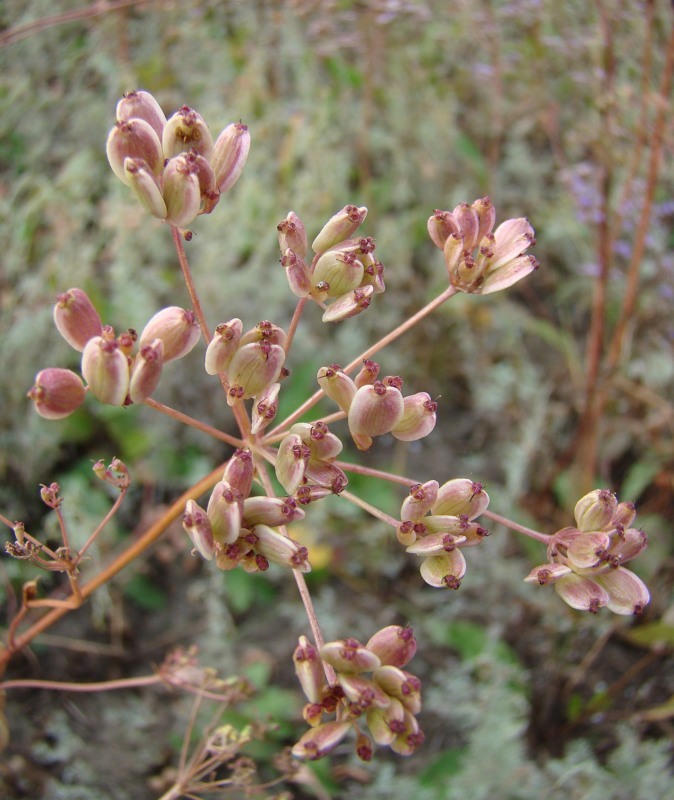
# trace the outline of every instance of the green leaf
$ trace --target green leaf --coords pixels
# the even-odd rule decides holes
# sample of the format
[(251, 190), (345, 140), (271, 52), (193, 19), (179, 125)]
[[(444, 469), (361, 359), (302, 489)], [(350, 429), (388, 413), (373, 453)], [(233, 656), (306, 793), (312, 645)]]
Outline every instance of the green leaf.
[(167, 601), (165, 593), (148, 578), (144, 575), (136, 574), (130, 580), (124, 588), (124, 594), (140, 607), (152, 611), (157, 611), (165, 607)]

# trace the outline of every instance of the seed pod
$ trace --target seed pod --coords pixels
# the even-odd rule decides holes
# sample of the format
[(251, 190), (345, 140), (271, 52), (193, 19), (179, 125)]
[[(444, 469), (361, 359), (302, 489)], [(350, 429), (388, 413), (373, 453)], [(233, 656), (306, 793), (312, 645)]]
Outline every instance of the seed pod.
[(496, 219), (496, 214), (494, 206), (489, 197), (486, 196), (473, 202), (472, 207), (476, 212), (478, 219), (478, 225), (477, 242), (481, 243), (484, 237), (491, 233)]
[(340, 297), (328, 306), (322, 317), (322, 322), (339, 322), (357, 315), (366, 310), (370, 305), (374, 290), (373, 285), (364, 285)]
[(349, 731), (351, 727), (352, 722), (338, 722), (334, 721), (321, 724), (307, 731), (293, 747), (291, 753), (296, 758), (311, 761), (320, 759), (326, 755), (338, 745)]
[(302, 258), (297, 255), (294, 251), (288, 248), (284, 252), (284, 254), (280, 261), (285, 270), (289, 286), (293, 294), (300, 298), (307, 298), (312, 292), (312, 285), (311, 274), (308, 267)]
[(437, 515), (464, 515), (469, 519), (473, 519), (478, 516), (489, 506), (489, 496), (484, 490), (482, 484), (468, 479), (453, 479), (443, 484), (439, 489), (437, 499), (432, 508), (432, 514)]
[(321, 254), (316, 263), (311, 278), (313, 286), (325, 281), (330, 287), (327, 296), (329, 298), (337, 298), (357, 288), (363, 279), (364, 269), (362, 262), (357, 259), (353, 253), (343, 253), (338, 250), (330, 250)]
[(308, 561), (308, 552), (306, 547), (266, 525), (256, 525), (253, 530), (258, 539), (254, 549), (271, 562), (297, 570), (303, 573), (311, 572), (311, 567)]
[(321, 699), (321, 693), (325, 683), (325, 679), (318, 651), (306, 636), (300, 636), (298, 645), (293, 654), (293, 660), (296, 674), (306, 697), (312, 704), (318, 704)]
[(185, 155), (181, 154), (172, 158), (166, 163), (163, 176), (163, 195), (167, 209), (166, 221), (175, 227), (183, 228), (189, 225), (198, 215), (201, 205), (201, 194), (198, 175), (195, 169)]
[(277, 478), (288, 494), (294, 494), (303, 481), (307, 464), (311, 455), (311, 450), (301, 439), (297, 434), (290, 433), (281, 441), (277, 453), (275, 470)]
[(365, 647), (357, 640), (353, 638), (326, 643), (320, 650), (321, 658), (329, 664), (337, 671), (341, 673), (356, 674), (373, 670), (381, 665), (379, 657)]
[(212, 528), (213, 537), (220, 545), (232, 544), (238, 539), (242, 525), (243, 500), (239, 492), (232, 488), (227, 481), (219, 481), (214, 487), (208, 502), (207, 512)]
[(255, 435), (261, 432), (272, 422), (276, 415), (278, 410), (278, 397), (280, 390), (280, 383), (273, 383), (254, 399), (251, 418), (251, 433)]
[(255, 467), (251, 451), (246, 448), (241, 448), (236, 450), (232, 456), (227, 462), (223, 473), (222, 480), (228, 483), (232, 488), (240, 493), (242, 498), (247, 498), (250, 494), (254, 477)]
[(243, 506), (243, 523), (244, 527), (251, 529), (260, 524), (272, 527), (277, 527), (304, 518), (305, 512), (300, 508), (292, 497), (281, 497), (253, 496), (245, 499)]
[(367, 642), (366, 648), (378, 656), (382, 665), (389, 665), (395, 667), (403, 667), (412, 659), (416, 652), (417, 644), (411, 628), (392, 625), (384, 628), (375, 633)]
[(65, 418), (81, 406), (84, 401), (86, 393), (82, 379), (75, 373), (70, 370), (59, 368), (49, 368), (39, 372), (36, 376), (34, 385), (26, 395), (31, 399), (38, 414), (44, 418), (53, 420)]
[(458, 223), (450, 211), (436, 210), (427, 222), (427, 227), (431, 240), (436, 247), (442, 250), (444, 247), (448, 237), (453, 234), (460, 237), (461, 230)]
[(240, 399), (246, 399), (257, 396), (274, 383), (278, 381), (285, 361), (285, 350), (280, 346), (263, 341), (256, 343), (250, 343), (240, 347), (230, 363), (227, 372), (230, 388), (227, 398), (229, 406), (233, 405)]
[(617, 497), (607, 489), (591, 491), (578, 501), (573, 511), (578, 529), (582, 531), (601, 531), (611, 524), (613, 518), (618, 505)]
[(453, 217), (457, 222), (464, 240), (464, 248), (469, 251), (473, 251), (479, 242), (478, 234), (479, 230), (479, 219), (476, 209), (466, 203), (460, 203), (453, 211)]
[(317, 380), (324, 393), (338, 404), (341, 410), (347, 413), (357, 390), (355, 383), (341, 368), (338, 364), (333, 364), (329, 366), (320, 368), (317, 375)]
[(102, 323), (99, 315), (89, 298), (84, 291), (78, 288), (71, 288), (66, 292), (58, 295), (54, 310), (54, 321), (57, 328), (63, 337), (75, 350), (82, 352), (89, 339), (102, 334)]

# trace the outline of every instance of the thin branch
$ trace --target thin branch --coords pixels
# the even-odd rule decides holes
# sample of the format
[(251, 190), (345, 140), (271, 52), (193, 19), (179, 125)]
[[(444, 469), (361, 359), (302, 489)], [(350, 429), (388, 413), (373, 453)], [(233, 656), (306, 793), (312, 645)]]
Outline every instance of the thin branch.
[(521, 525), (489, 510), (484, 510), (482, 515), (512, 530), (520, 533), (548, 545), (551, 536)]
[(205, 433), (236, 448), (240, 448), (244, 446), (243, 440), (221, 431), (211, 426), (161, 403), (151, 398), (147, 398), (144, 402), (145, 405), (182, 423)]

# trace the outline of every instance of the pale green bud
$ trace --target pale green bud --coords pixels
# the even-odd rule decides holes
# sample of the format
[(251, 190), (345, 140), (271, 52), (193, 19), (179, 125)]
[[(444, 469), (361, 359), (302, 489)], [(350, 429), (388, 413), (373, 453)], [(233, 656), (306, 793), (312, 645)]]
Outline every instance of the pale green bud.
[(166, 221), (177, 228), (187, 227), (196, 217), (199, 213), (201, 205), (201, 194), (198, 173), (186, 156), (182, 154), (169, 159), (164, 169), (163, 180), (163, 195), (167, 209)]
[(344, 253), (338, 250), (330, 250), (321, 254), (316, 263), (311, 278), (314, 286), (325, 281), (329, 287), (327, 298), (337, 298), (357, 288), (362, 281), (364, 270), (362, 262), (357, 259), (353, 253)]
[(127, 181), (143, 206), (151, 215), (162, 220), (166, 219), (168, 213), (162, 192), (155, 176), (149, 169), (146, 162), (142, 159), (126, 158), (124, 164), (124, 168)]
[(362, 223), (367, 215), (367, 208), (353, 205), (347, 205), (327, 222), (313, 242), (312, 247), (315, 253), (321, 253), (351, 237)]
[(618, 505), (617, 497), (609, 491), (605, 490), (595, 490), (587, 494), (578, 501), (573, 511), (578, 529), (582, 531), (601, 531), (610, 526)]
[(129, 366), (127, 357), (120, 349), (117, 341), (97, 336), (88, 341), (82, 353), (82, 374), (85, 379), (92, 394), (100, 401), (106, 404), (121, 406), (126, 402), (129, 386)]
[(247, 399), (261, 394), (270, 386), (278, 381), (285, 361), (285, 352), (284, 347), (264, 341), (242, 345), (229, 363), (227, 375), (230, 386), (227, 397), (228, 404), (232, 406), (240, 399)]

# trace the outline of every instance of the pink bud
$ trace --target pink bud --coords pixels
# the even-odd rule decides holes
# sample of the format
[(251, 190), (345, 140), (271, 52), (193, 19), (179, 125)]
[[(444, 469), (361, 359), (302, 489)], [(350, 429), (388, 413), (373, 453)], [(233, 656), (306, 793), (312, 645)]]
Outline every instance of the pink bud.
[(169, 159), (192, 150), (209, 160), (213, 151), (213, 141), (211, 133), (202, 116), (197, 112), (187, 106), (183, 106), (169, 118), (163, 129), (162, 142), (164, 157)]
[(78, 288), (71, 288), (67, 292), (58, 295), (56, 304), (54, 308), (54, 320), (57, 328), (63, 337), (75, 350), (82, 352), (87, 342), (95, 336), (100, 336), (102, 332), (102, 323), (99, 315), (89, 298), (84, 291)]
[(170, 306), (159, 311), (149, 320), (142, 332), (139, 341), (140, 348), (158, 338), (162, 340), (164, 349), (164, 364), (188, 354), (196, 345), (200, 337), (200, 330), (194, 312), (183, 309), (176, 306)]
[(404, 412), (400, 421), (391, 431), (396, 438), (403, 441), (414, 441), (424, 437), (431, 433), (435, 426), (437, 404), (425, 391), (404, 398)]
[(255, 470), (255, 466), (251, 451), (246, 448), (236, 450), (232, 456), (227, 462), (223, 473), (222, 480), (229, 483), (232, 488), (240, 493), (242, 498), (247, 498), (250, 494)]
[(193, 500), (188, 500), (185, 509), (182, 521), (183, 527), (197, 550), (206, 560), (212, 560), (215, 550), (215, 543), (213, 538), (211, 522), (205, 511)]
[(293, 660), (296, 674), (306, 697), (312, 703), (316, 704), (320, 702), (322, 689), (325, 684), (325, 678), (323, 673), (322, 664), (318, 651), (306, 636), (300, 636), (298, 645), (293, 654)]
[(129, 397), (133, 403), (139, 403), (151, 396), (157, 387), (161, 377), (163, 365), (163, 353), (164, 347), (161, 339), (157, 338), (148, 344), (141, 346), (140, 350), (134, 361), (131, 373), (129, 389)]
[(347, 413), (357, 390), (355, 383), (336, 363), (329, 366), (320, 368), (317, 375), (317, 380), (324, 393), (338, 404), (341, 410)]
[(465, 250), (472, 251), (478, 244), (479, 221), (476, 209), (466, 203), (460, 203), (453, 211), (453, 216), (460, 228), (464, 241)]
[(322, 322), (339, 322), (353, 317), (365, 311), (370, 305), (374, 290), (373, 285), (364, 285), (343, 295), (329, 305), (322, 317)]
[(282, 346), (262, 341), (258, 343), (246, 344), (240, 347), (232, 359), (227, 370), (227, 377), (230, 384), (227, 401), (230, 406), (235, 404), (240, 399), (246, 399), (257, 396), (279, 379), (285, 360), (285, 351)]
[(374, 670), (381, 665), (379, 657), (365, 647), (357, 640), (353, 638), (330, 642), (325, 644), (320, 651), (321, 658), (341, 673), (355, 674)]
[(242, 333), (242, 320), (235, 318), (228, 322), (219, 324), (216, 328), (213, 337), (207, 347), (205, 361), (205, 370), (210, 375), (225, 373), (234, 355), (238, 349)]
[(460, 235), (460, 227), (451, 212), (436, 209), (433, 214), (428, 220), (427, 227), (431, 240), (436, 247), (442, 250), (448, 238), (451, 234)]
[(366, 644), (366, 648), (378, 656), (382, 665), (390, 665), (394, 667), (401, 667), (406, 665), (413, 657), (416, 652), (417, 644), (411, 628), (392, 625), (384, 628), (375, 633)]
[(271, 562), (294, 569), (302, 573), (307, 573), (312, 570), (308, 560), (308, 549), (289, 537), (283, 535), (271, 527), (264, 525), (256, 525), (253, 530), (258, 539), (255, 545), (255, 550)]
[(159, 219), (165, 219), (168, 213), (165, 201), (156, 176), (152, 173), (144, 160), (136, 158), (126, 158), (124, 162), (124, 170), (127, 181), (143, 206), (150, 214)]
[(312, 245), (314, 252), (321, 253), (352, 236), (364, 220), (367, 214), (367, 208), (347, 205), (327, 222), (314, 241)]
[(280, 383), (273, 383), (257, 396), (253, 404), (251, 419), (251, 433), (255, 435), (263, 431), (273, 420), (277, 414), (278, 406), (278, 397), (280, 390)]
[(348, 416), (349, 429), (351, 433), (368, 437), (374, 437), (388, 432), (399, 423), (404, 413), (404, 401), (400, 392), (396, 387), (386, 385), (381, 381), (377, 381), (372, 385), (366, 385), (357, 390), (349, 409)]
[(211, 159), (211, 163), (214, 171), (216, 184), (222, 195), (237, 182), (244, 168), (249, 152), (251, 141), (250, 133), (247, 126), (241, 123), (232, 123), (223, 130), (216, 141)]
[(438, 515), (465, 515), (468, 519), (472, 519), (480, 515), (488, 506), (489, 498), (481, 483), (472, 481), (468, 479), (453, 479), (443, 484), (438, 491), (438, 497), (432, 508), (432, 513)]
[(582, 531), (601, 531), (611, 525), (618, 503), (616, 496), (608, 490), (595, 490), (587, 494), (578, 501), (575, 507), (574, 514), (578, 529)]
[(337, 298), (357, 288), (361, 283), (364, 272), (363, 264), (351, 253), (344, 253), (338, 250), (330, 250), (321, 254), (316, 263), (311, 278), (314, 286), (323, 282), (329, 284), (328, 298)]
[(129, 387), (129, 366), (127, 356), (120, 350), (117, 340), (109, 340), (97, 335), (87, 342), (82, 355), (82, 373), (93, 395), (100, 401), (104, 403), (119, 406), (125, 405)]
[(166, 122), (165, 114), (152, 94), (143, 90), (127, 92), (117, 104), (116, 115), (117, 121), (126, 122), (133, 118), (141, 118), (150, 125), (161, 140), (164, 126)]
[(67, 369), (55, 368), (49, 368), (39, 372), (36, 376), (34, 385), (27, 395), (33, 402), (35, 409), (40, 416), (53, 420), (65, 418), (75, 411), (84, 401), (86, 392), (81, 378), (75, 373)]
[(150, 124), (142, 119), (134, 118), (127, 121), (118, 122), (109, 133), (106, 148), (108, 160), (115, 175), (124, 183), (128, 185), (129, 181), (124, 165), (127, 158), (139, 159), (147, 163), (149, 171), (158, 177), (163, 170), (164, 158), (161, 142), (157, 134)]
[(371, 707), (386, 708), (390, 703), (390, 697), (376, 683), (360, 675), (344, 673), (338, 673), (338, 681), (344, 692), (347, 699), (352, 703), (361, 711)]
[(324, 757), (338, 745), (350, 730), (352, 722), (338, 722), (334, 721), (321, 724), (307, 731), (293, 747), (291, 752), (295, 758), (312, 761)]
[(261, 342), (284, 346), (286, 341), (286, 333), (281, 327), (267, 320), (264, 320), (241, 336), (240, 347), (250, 343)]
[(305, 514), (292, 497), (283, 497), (253, 496), (245, 499), (243, 506), (243, 525), (247, 528), (253, 528), (257, 525), (262, 524), (272, 527), (277, 527), (304, 518)]
[(374, 671), (373, 680), (387, 695), (400, 701), (404, 707), (413, 714), (418, 714), (421, 710), (421, 683), (419, 679), (407, 672), (392, 665), (385, 665)]
[(365, 360), (361, 369), (354, 379), (354, 382), (357, 388), (359, 388), (364, 385), (373, 385), (380, 371), (380, 365), (372, 360)]
[[(301, 298), (307, 298), (312, 292), (312, 285), (311, 274), (308, 267), (302, 258), (290, 249), (286, 249), (280, 262), (285, 269), (287, 279), (291, 290), (294, 295)], [(327, 297), (327, 290), (325, 293)]]
[(183, 228), (189, 225), (198, 215), (201, 205), (201, 194), (198, 175), (196, 170), (183, 153), (172, 158), (166, 163), (163, 176), (163, 195), (167, 209), (166, 221), (175, 227)]
[(293, 494), (303, 481), (307, 464), (311, 455), (310, 449), (296, 433), (289, 433), (281, 442), (277, 452), (275, 469), (277, 478), (287, 493)]
[(476, 213), (478, 218), (478, 231), (476, 239), (476, 243), (481, 243), (484, 237), (491, 233), (495, 222), (496, 214), (494, 206), (489, 197), (486, 196), (473, 202), (472, 207)]
[(285, 219), (280, 222), (277, 226), (279, 244), (281, 252), (285, 254), (288, 249), (295, 253), (301, 260), (306, 256), (308, 249), (308, 244), (306, 232), (303, 222), (295, 212), (290, 211)]
[(208, 502), (207, 512), (212, 528), (213, 539), (221, 545), (232, 544), (238, 539), (242, 525), (243, 500), (239, 492), (234, 489), (225, 481), (220, 481), (214, 487)]

